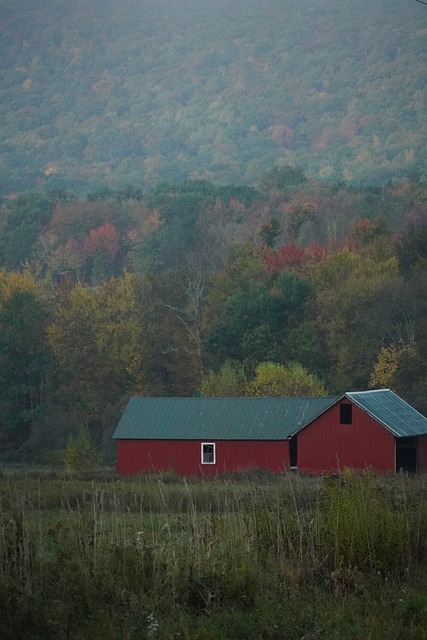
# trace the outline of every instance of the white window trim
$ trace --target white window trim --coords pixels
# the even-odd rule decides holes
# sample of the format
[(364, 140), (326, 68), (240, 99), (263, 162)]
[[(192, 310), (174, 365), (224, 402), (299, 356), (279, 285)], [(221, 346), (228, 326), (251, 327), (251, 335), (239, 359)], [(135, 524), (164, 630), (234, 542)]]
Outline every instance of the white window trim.
[[(209, 465), (216, 464), (216, 443), (212, 442), (202, 442), (201, 445), (201, 464), (205, 464)], [(207, 445), (212, 446), (213, 448), (213, 460), (212, 462), (208, 462), (204, 461), (204, 446), (206, 446)]]

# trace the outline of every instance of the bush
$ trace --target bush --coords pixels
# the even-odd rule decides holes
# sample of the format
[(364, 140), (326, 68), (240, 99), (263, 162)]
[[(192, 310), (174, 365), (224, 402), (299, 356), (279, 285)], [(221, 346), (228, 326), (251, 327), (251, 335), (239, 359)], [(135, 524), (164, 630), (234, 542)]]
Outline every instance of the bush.
[(63, 455), (63, 461), (65, 466), (68, 471), (85, 471), (92, 470), (100, 465), (100, 455), (96, 448), (92, 442), (87, 428), (81, 428), (76, 438), (71, 435), (68, 438), (67, 445)]

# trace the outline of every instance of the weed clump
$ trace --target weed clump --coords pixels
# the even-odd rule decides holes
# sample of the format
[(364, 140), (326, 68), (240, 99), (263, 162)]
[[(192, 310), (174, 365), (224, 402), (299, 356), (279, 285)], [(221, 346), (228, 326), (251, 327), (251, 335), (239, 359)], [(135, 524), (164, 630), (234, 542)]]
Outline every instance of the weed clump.
[(325, 480), (327, 502), (322, 524), (324, 531), (323, 538), (325, 549), (333, 550), (333, 562), (335, 570), (344, 566), (356, 567), (360, 570), (374, 572), (399, 572), (413, 564), (416, 541), (419, 534), (420, 521), (414, 521), (412, 509), (408, 507), (395, 510), (375, 476), (369, 472), (357, 475), (346, 469), (343, 475), (332, 481)]

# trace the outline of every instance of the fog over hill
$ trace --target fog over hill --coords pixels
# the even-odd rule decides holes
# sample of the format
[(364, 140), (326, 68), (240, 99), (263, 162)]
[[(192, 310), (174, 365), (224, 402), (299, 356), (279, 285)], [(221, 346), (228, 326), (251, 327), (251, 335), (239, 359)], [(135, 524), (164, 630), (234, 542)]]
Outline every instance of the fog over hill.
[(200, 177), (219, 183), (257, 183), (262, 173), (277, 163), (302, 164), (310, 177), (331, 182), (383, 182), (397, 177), (423, 175), (426, 164), (426, 119), (427, 7), (411, 0), (234, 0), (122, 0), (118, 2), (111, 0), (3, 0), (0, 7), (0, 194), (62, 186), (77, 190), (104, 185), (115, 188), (132, 183), (147, 189), (161, 180), (175, 181)]

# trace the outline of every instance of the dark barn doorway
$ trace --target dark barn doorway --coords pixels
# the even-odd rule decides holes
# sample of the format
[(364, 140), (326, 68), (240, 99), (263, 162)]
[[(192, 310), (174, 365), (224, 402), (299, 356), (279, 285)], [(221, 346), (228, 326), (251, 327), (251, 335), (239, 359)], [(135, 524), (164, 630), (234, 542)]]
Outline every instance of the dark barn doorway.
[(418, 438), (414, 437), (409, 437), (405, 438), (400, 438), (396, 440), (396, 471), (404, 471), (414, 473), (417, 471), (417, 460)]
[(291, 469), (297, 469), (297, 435), (295, 435), (290, 438), (289, 443), (289, 447), (290, 465)]

